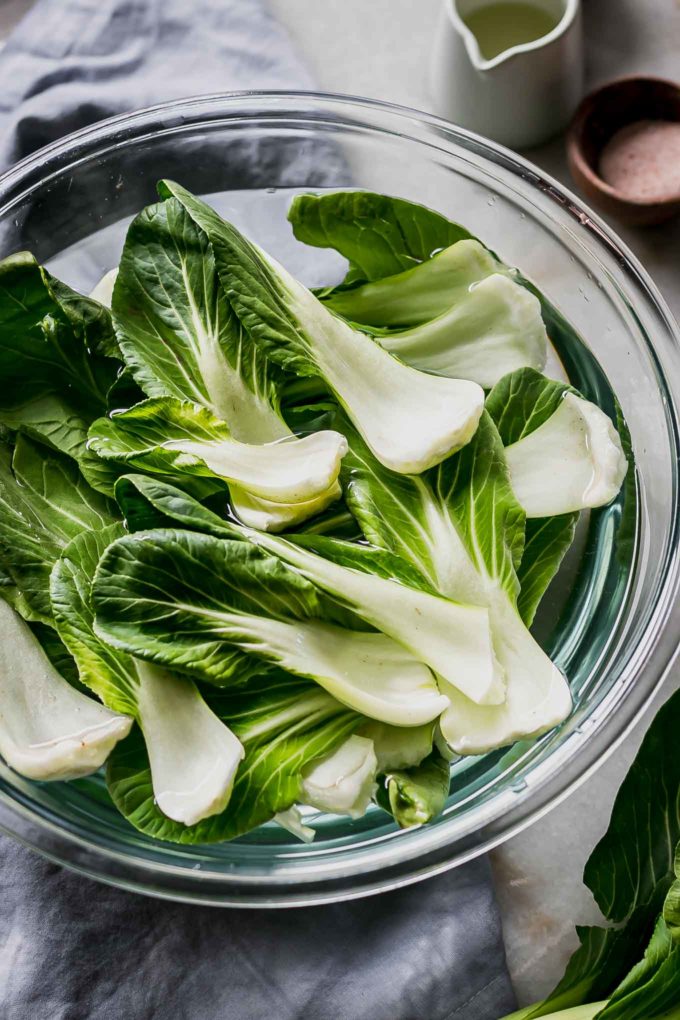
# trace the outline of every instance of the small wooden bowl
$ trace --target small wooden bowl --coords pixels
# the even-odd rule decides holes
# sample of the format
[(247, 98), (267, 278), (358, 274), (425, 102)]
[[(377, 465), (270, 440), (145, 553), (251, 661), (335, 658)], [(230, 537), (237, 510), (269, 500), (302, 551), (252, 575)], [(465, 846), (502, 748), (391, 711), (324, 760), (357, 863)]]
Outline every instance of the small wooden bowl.
[(599, 158), (604, 147), (613, 135), (622, 127), (640, 120), (657, 120), (680, 121), (680, 85), (661, 78), (632, 76), (616, 80), (588, 95), (578, 107), (567, 135), (567, 153), (570, 170), (576, 183), (604, 212), (628, 225), (648, 225), (663, 222), (680, 212), (680, 193), (670, 193), (661, 200), (636, 201), (622, 195), (599, 176)]

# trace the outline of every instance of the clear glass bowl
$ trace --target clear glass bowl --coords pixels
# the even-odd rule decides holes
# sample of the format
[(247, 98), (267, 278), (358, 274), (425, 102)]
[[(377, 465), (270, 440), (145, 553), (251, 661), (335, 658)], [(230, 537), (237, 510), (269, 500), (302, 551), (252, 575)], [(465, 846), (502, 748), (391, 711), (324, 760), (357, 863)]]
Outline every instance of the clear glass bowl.
[(588, 776), (624, 736), (658, 688), (678, 644), (678, 621), (674, 609), (678, 584), (678, 396), (680, 367), (678, 327), (642, 268), (605, 225), (554, 182), (515, 155), (437, 119), (404, 109), (362, 100), (313, 94), (251, 93), (190, 99), (113, 119), (73, 135), (30, 157), (0, 178), (0, 255), (28, 247), (71, 285), (86, 290), (117, 262), (127, 222), (144, 204), (154, 200), (156, 179), (170, 176), (207, 198), (312, 285), (340, 278), (342, 263), (333, 253), (306, 249), (293, 240), (284, 215), (291, 193), (329, 187), (357, 187), (390, 193), (426, 204), (461, 222), (534, 281), (566, 316), (584, 340), (555, 328), (552, 338), (571, 377), (579, 387), (613, 413), (615, 392), (630, 429), (637, 467), (619, 501), (585, 521), (569, 563), (548, 595), (538, 626), (540, 637), (570, 677), (577, 706), (569, 721), (540, 740), (455, 764), (446, 811), (432, 826), (401, 833), (377, 807), (357, 822), (319, 815), (316, 842), (307, 847), (271, 823), (230, 844), (190, 848), (154, 842), (133, 830), (107, 801), (100, 777), (67, 784), (33, 784), (0, 765), (0, 826), (57, 862), (102, 880), (155, 895), (225, 905), (292, 905), (355, 897), (420, 879), (458, 864), (496, 845), (539, 817)]

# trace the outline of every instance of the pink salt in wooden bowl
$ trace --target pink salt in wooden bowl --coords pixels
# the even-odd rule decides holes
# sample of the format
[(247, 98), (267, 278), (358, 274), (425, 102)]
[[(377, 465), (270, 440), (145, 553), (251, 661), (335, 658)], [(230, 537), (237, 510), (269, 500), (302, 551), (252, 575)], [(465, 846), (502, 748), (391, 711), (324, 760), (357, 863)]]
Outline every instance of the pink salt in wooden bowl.
[[(607, 214), (628, 225), (647, 225), (663, 222), (680, 212), (680, 190), (678, 148), (680, 144), (680, 85), (661, 78), (635, 76), (616, 80), (593, 92), (584, 99), (577, 110), (567, 135), (567, 156), (572, 176), (584, 193)], [(637, 165), (638, 180), (642, 182), (639, 194), (632, 196), (629, 187), (615, 187), (604, 179), (601, 158), (604, 150), (610, 180), (615, 179), (617, 167), (620, 178), (625, 180), (625, 166), (621, 160), (631, 157), (631, 151), (625, 151), (626, 134), (617, 134), (628, 126), (641, 122), (658, 122), (642, 128), (635, 156), (644, 160), (644, 166)], [(648, 154), (640, 150), (646, 143), (649, 149)], [(613, 151), (619, 140), (621, 152)], [(617, 139), (607, 148), (615, 135)]]

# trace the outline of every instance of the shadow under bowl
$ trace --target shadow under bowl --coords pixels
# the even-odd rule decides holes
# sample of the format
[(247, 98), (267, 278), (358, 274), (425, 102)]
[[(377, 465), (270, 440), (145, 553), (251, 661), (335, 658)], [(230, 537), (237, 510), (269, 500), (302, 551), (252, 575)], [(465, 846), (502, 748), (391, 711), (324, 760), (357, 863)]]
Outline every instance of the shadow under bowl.
[(621, 129), (640, 120), (658, 120), (680, 122), (680, 85), (661, 78), (633, 76), (616, 80), (594, 91), (584, 98), (574, 116), (567, 137), (567, 154), (571, 174), (582, 191), (608, 215), (625, 224), (636, 226), (658, 224), (680, 213), (680, 191), (674, 189), (661, 199), (633, 199), (611, 186), (599, 174), (600, 157), (607, 143)]

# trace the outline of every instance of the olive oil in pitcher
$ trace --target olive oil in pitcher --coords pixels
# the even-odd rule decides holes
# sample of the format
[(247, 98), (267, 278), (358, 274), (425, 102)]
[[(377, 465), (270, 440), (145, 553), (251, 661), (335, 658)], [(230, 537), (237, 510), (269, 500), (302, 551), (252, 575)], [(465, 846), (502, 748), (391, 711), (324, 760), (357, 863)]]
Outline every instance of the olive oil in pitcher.
[(462, 19), (475, 37), (483, 58), (490, 60), (513, 47), (535, 41), (550, 33), (557, 25), (561, 18), (532, 3), (513, 0), (505, 3), (490, 3), (471, 12)]

